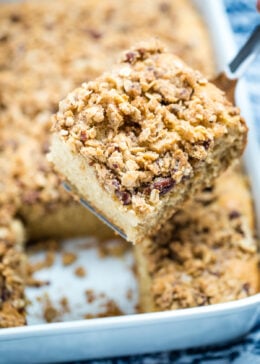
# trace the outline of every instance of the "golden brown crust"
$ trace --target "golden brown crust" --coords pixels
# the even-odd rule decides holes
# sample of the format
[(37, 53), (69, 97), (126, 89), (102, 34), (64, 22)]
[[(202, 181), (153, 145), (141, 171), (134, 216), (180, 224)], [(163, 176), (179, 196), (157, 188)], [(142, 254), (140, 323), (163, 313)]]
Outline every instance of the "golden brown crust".
[(187, 203), (184, 209), (176, 214), (166, 225), (153, 241), (146, 241), (143, 246), (137, 247), (140, 262), (144, 271), (139, 273), (140, 281), (145, 280), (146, 287), (150, 300), (143, 300), (143, 310), (152, 309), (160, 310), (175, 309), (205, 305), (235, 300), (257, 293), (259, 289), (259, 281), (257, 243), (252, 232), (253, 211), (251, 197), (247, 185), (247, 181), (240, 174), (229, 171), (216, 182), (213, 188), (204, 190), (193, 202)]

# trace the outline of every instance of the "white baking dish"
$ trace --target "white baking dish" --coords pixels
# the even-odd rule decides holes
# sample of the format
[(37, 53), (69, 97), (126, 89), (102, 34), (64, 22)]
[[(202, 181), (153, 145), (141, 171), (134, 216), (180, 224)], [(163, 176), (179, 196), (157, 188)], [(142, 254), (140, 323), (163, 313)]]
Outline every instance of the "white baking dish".
[[(256, 324), (259, 314), (260, 293), (252, 297), (233, 302), (203, 307), (182, 310), (143, 314), (88, 320), (74, 321), (50, 324), (41, 324), (18, 328), (4, 329), (0, 330), (0, 363), (38, 363), (67, 361), (137, 354), (167, 350), (180, 349), (222, 343), (234, 340), (246, 334)], [(231, 33), (221, 1), (211, 0), (195, 0), (196, 4), (206, 21), (211, 34), (219, 69), (223, 67), (234, 55), (235, 49)], [(260, 152), (256, 141), (250, 106), (247, 99), (245, 83), (241, 81), (237, 91), (237, 102), (248, 122), (250, 127), (249, 143), (245, 155), (245, 164), (249, 175), (251, 179), (258, 223), (260, 227), (260, 196), (258, 192), (260, 184), (260, 171), (258, 159)]]

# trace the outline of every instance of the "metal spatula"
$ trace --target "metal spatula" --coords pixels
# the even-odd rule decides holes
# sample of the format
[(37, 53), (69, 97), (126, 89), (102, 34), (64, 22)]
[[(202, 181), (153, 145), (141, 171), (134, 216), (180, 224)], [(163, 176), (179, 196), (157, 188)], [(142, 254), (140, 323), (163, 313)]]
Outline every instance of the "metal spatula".
[(244, 45), (239, 51), (232, 61), (228, 65), (224, 71), (220, 73), (213, 79), (210, 81), (213, 83), (219, 88), (226, 92), (227, 97), (231, 102), (235, 104), (235, 91), (237, 83), (239, 79), (242, 75), (249, 65), (255, 58), (260, 51), (260, 24), (254, 30)]
[[(253, 61), (256, 56), (260, 51), (260, 24), (254, 30), (249, 38), (242, 48), (240, 49), (238, 53), (226, 68), (226, 69), (214, 78), (211, 82), (221, 89), (226, 92), (228, 99), (234, 103), (235, 99), (235, 91), (236, 85), (239, 79), (249, 64)], [(81, 198), (80, 199), (80, 203), (85, 207), (103, 222), (111, 228), (118, 234), (123, 238), (126, 239), (126, 235), (116, 226), (113, 224), (105, 217), (95, 210), (88, 202)], [(72, 192), (73, 189), (64, 181), (64, 186), (67, 191)]]

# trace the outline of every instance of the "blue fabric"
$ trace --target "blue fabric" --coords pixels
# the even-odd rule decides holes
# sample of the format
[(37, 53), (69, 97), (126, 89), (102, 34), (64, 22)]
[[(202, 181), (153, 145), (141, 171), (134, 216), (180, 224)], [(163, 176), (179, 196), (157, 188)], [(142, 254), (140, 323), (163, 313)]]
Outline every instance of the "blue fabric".
[[(260, 323), (248, 336), (235, 344), (222, 347), (195, 349), (184, 351), (165, 352), (156, 354), (137, 356), (126, 358), (120, 358), (109, 360), (98, 360), (84, 362), (90, 364), (181, 364), (260, 364)], [(260, 22), (260, 15), (256, 11), (256, 0), (224, 0), (226, 8), (238, 45), (242, 45), (256, 24)], [(252, 108), (253, 108), (259, 141), (260, 143), (260, 57), (258, 57), (247, 73), (246, 77), (249, 84), (249, 89)]]

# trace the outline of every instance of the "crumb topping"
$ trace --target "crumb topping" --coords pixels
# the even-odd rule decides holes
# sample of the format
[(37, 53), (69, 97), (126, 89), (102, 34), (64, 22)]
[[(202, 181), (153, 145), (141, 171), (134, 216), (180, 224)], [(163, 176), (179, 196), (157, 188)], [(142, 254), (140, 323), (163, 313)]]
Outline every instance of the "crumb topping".
[(120, 316), (124, 315), (124, 313), (118, 305), (113, 299), (107, 299), (107, 301), (100, 307), (103, 308), (103, 312), (102, 312), (95, 314), (88, 314), (84, 315), (84, 318), (87, 319), (100, 318), (109, 317)]
[[(247, 205), (249, 197), (245, 195), (244, 186), (234, 193), (234, 184), (239, 185), (237, 178), (229, 174), (219, 182), (225, 185), (231, 179), (231, 190), (227, 190), (224, 196), (224, 206), (220, 191), (216, 185), (203, 191), (194, 201), (189, 203), (168, 222), (154, 240), (143, 249), (148, 262), (148, 269), (152, 279), (152, 295), (157, 307), (164, 310), (199, 306), (234, 300), (256, 293), (258, 286), (254, 283), (257, 266), (257, 243), (252, 234), (249, 223), (242, 204), (235, 202), (239, 193), (238, 201), (243, 201)], [(245, 263), (247, 268), (242, 268)], [(242, 271), (238, 273), (241, 266)]]
[(193, 178), (201, 164), (210, 162), (214, 150), (229, 134), (232, 141), (228, 140), (228, 147), (235, 143), (242, 145), (238, 147), (237, 158), (241, 154), (247, 130), (238, 110), (227, 101), (222, 92), (209, 83), (200, 73), (189, 68), (178, 58), (164, 50), (160, 43), (155, 41), (142, 44), (125, 53), (121, 62), (110, 73), (105, 73), (94, 81), (84, 84), (66, 97), (59, 105), (59, 110), (54, 119), (54, 130), (59, 132), (60, 137), (67, 142), (73, 152), (80, 153), (95, 170), (97, 177), (104, 187), (108, 191), (124, 205), (130, 205), (139, 212), (148, 207), (158, 204), (161, 198), (185, 180)]
[(61, 298), (58, 303), (54, 304), (49, 295), (45, 292), (43, 295), (38, 297), (38, 301), (39, 301), (42, 307), (42, 314), (44, 319), (47, 323), (58, 322), (62, 321), (62, 316), (65, 314), (70, 312), (70, 308), (68, 298), (66, 297), (61, 297)]
[(8, 224), (0, 226), (0, 328), (24, 325), (26, 321), (25, 318), (25, 312), (26, 302), (24, 294), (25, 264), (25, 257), (22, 251), (23, 236), (22, 227), (19, 222), (14, 220)]

